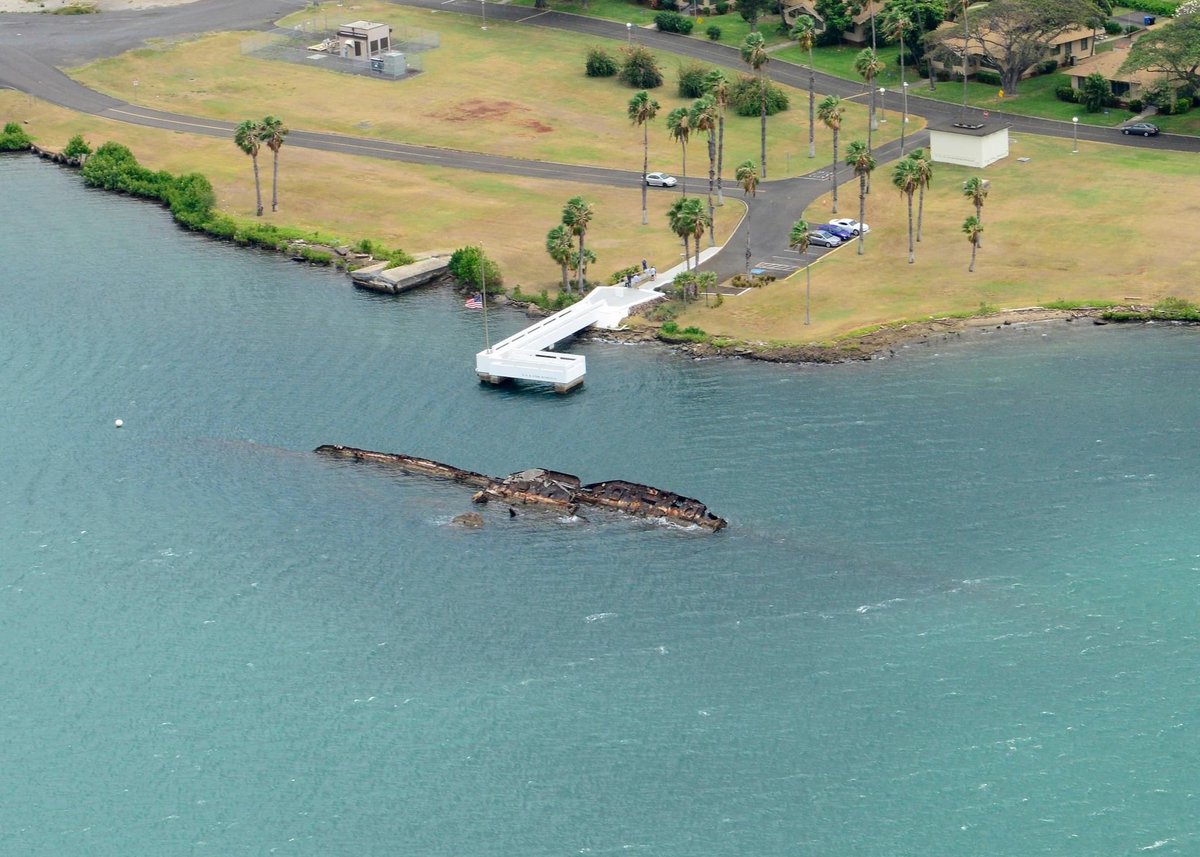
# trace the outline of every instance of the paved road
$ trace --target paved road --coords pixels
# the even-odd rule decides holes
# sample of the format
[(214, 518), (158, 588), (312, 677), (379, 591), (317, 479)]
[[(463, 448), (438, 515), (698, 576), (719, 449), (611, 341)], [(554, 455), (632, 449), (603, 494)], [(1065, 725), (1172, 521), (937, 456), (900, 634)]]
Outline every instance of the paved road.
[[(76, 111), (146, 126), (224, 137), (233, 131), (230, 123), (154, 110), (119, 101), (76, 83), (57, 69), (119, 54), (147, 40), (211, 31), (271, 29), (274, 21), (307, 5), (305, 0), (198, 0), (187, 5), (136, 12), (114, 12), (90, 16), (58, 16), (31, 14), (0, 14), (0, 88), (13, 88)], [(315, 149), (472, 170), (616, 186), (639, 186), (641, 173), (509, 158), (296, 129), (289, 135), (289, 144)], [(829, 189), (829, 162), (823, 162), (808, 176), (763, 182), (752, 201), (751, 263), (783, 276), (800, 265), (801, 259), (786, 249), (789, 228), (810, 203)], [(630, 36), (624, 24), (563, 13), (488, 3), (488, 18), (624, 41)], [(731, 68), (743, 67), (737, 48), (640, 28), (632, 34), (638, 43)], [(1158, 138), (1129, 138), (1114, 130), (1080, 126), (1079, 139), (1173, 150), (1200, 151), (1200, 138), (1165, 135)], [(724, 279), (745, 268), (745, 221), (723, 251), (705, 265)], [(1065, 137), (1073, 133), (1069, 123), (992, 112), (991, 121), (1010, 123), (1015, 131)], [(960, 107), (918, 96), (910, 87), (909, 112), (933, 122), (960, 119)], [(480, 6), (472, 0), (389, 0), (400, 5), (480, 16)], [(777, 60), (766, 67), (772, 80), (806, 90), (809, 71)], [(822, 93), (848, 97), (863, 94), (863, 85), (818, 73), (815, 87)], [(857, 193), (847, 185), (840, 215), (854, 217), (857, 213)], [(899, 155), (898, 141), (874, 150), (881, 166)], [(927, 134), (910, 135), (909, 146), (927, 145)], [(849, 169), (841, 166), (838, 177), (851, 178)]]

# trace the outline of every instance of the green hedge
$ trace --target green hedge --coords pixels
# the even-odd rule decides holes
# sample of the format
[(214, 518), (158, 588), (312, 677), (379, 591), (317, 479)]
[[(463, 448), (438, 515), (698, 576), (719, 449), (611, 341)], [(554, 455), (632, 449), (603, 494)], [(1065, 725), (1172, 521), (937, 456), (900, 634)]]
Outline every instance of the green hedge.
[(676, 12), (668, 11), (663, 11), (656, 14), (654, 20), (658, 31), (687, 35), (691, 33), (694, 27), (694, 21)]

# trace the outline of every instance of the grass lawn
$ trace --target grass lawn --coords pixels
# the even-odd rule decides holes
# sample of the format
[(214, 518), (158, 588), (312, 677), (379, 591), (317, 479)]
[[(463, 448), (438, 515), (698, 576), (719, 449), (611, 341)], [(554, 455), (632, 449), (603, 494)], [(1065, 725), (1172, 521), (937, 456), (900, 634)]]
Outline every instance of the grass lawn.
[[(78, 80), (116, 97), (155, 108), (234, 121), (270, 114), (281, 116), (289, 126), (558, 162), (601, 165), (641, 171), (641, 131), (630, 124), (625, 111), (634, 91), (611, 78), (587, 78), (583, 71), (585, 52), (597, 40), (523, 25), (497, 23), (482, 32), (477, 19), (438, 11), (405, 9), (385, 3), (364, 2), (354, 6), (354, 16), (439, 32), (442, 47), (424, 54), (425, 71), (407, 80), (391, 82), (258, 59), (239, 52), (244, 34), (220, 34), (135, 51), (71, 71)], [(668, 140), (664, 119), (671, 109), (691, 102), (677, 96), (677, 74), (682, 58), (660, 53), (666, 83), (652, 94), (662, 107), (650, 130), (652, 169), (681, 172), (681, 148)], [(794, 107), (768, 121), (768, 165), (785, 165), (789, 156), (807, 148), (806, 92), (787, 90)], [(726, 165), (759, 158), (759, 119), (730, 115), (726, 124)], [(866, 111), (851, 104), (841, 138), (865, 137)], [(703, 142), (690, 145), (689, 170), (697, 175), (705, 159)], [(312, 8), (284, 21), (286, 26), (314, 16)], [(818, 147), (829, 148), (828, 132), (818, 128)], [(783, 170), (768, 170), (770, 177), (783, 177)], [(609, 42), (604, 45), (615, 52), (622, 44)], [(338, 8), (328, 3), (324, 13)]]
[[(679, 262), (680, 244), (667, 227), (666, 210), (676, 194), (651, 188), (649, 226), (641, 226), (641, 188), (617, 189), (468, 172), (320, 152), (285, 145), (280, 156), (280, 211), (272, 215), (268, 207), (262, 220), (338, 236), (347, 242), (369, 237), (417, 253), (483, 243), (488, 254), (499, 261), (508, 288), (520, 283), (527, 292), (547, 287), (553, 292), (560, 279), (559, 269), (544, 252), (545, 233), (559, 222), (564, 202), (579, 194), (595, 204), (596, 216), (588, 236), (588, 246), (599, 258), (592, 271), (598, 278), (646, 258), (663, 270)], [(77, 114), (7, 91), (0, 91), (0, 122), (28, 120), (27, 131), (43, 146), (61, 149), (72, 135), (81, 132), (93, 147), (110, 139), (128, 146), (144, 166), (176, 173), (201, 172), (214, 184), (220, 210), (241, 220), (254, 220), (254, 190), (250, 160), (230, 143), (209, 137), (158, 130)], [(726, 236), (735, 228), (745, 209), (735, 198), (717, 211), (717, 236)], [(270, 152), (260, 159), (265, 199), (270, 200)]]
[[(975, 210), (961, 194), (962, 182), (976, 171), (939, 163), (925, 202), (923, 240), (916, 245), (916, 264), (907, 265), (907, 216), (904, 198), (889, 185), (887, 174), (876, 177), (876, 190), (868, 198), (866, 220), (872, 225), (865, 256), (856, 256), (854, 244), (827, 256), (812, 270), (812, 326), (803, 325), (804, 273), (725, 302), (717, 309), (691, 308), (678, 322), (716, 334), (754, 341), (821, 342), (869, 325), (939, 314), (970, 312), (985, 304), (1001, 308), (1018, 308), (1055, 300), (1118, 301), (1135, 296), (1150, 303), (1170, 295), (1200, 302), (1200, 246), (1189, 240), (1163, 240), (1161, 223), (1193, 223), (1200, 214), (1200, 195), (1179, 192), (1182, 183), (1195, 184), (1195, 155), (1080, 142), (1080, 154), (1070, 154), (1071, 141), (1014, 134), (1009, 157), (984, 171), (992, 186), (981, 216), (985, 229), (974, 274), (967, 273), (971, 249), (961, 230), (962, 221)], [(857, 187), (850, 181), (842, 189), (842, 208), (848, 216), (857, 217)], [(823, 218), (830, 209), (827, 195), (810, 208), (809, 220)]]

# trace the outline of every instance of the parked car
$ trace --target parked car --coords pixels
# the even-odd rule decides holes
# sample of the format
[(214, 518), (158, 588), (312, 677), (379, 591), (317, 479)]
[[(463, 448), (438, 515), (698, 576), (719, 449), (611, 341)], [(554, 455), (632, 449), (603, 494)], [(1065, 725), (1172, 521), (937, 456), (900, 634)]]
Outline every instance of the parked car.
[(1160, 128), (1152, 123), (1146, 122), (1139, 122), (1123, 127), (1122, 132), (1127, 135), (1155, 136), (1160, 133)]
[(673, 176), (660, 172), (654, 172), (646, 174), (646, 183), (651, 186), (672, 187), (676, 186), (678, 180)]
[(831, 224), (850, 230), (855, 237), (860, 234), (865, 234), (870, 232), (870, 226), (865, 223), (860, 223), (855, 220), (847, 218), (833, 219)]
[(827, 247), (836, 247), (843, 243), (841, 239), (829, 232), (820, 229), (809, 232), (809, 242), (813, 245)]
[(830, 233), (839, 238), (843, 243), (852, 240), (855, 236), (854, 232), (842, 226), (832, 223), (819, 224), (815, 229)]

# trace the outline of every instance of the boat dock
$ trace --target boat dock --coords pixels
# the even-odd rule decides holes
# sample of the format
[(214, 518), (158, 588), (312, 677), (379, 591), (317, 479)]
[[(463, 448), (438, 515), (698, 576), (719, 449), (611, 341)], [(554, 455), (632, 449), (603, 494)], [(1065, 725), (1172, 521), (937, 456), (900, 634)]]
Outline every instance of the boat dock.
[[(582, 384), (586, 373), (586, 359), (581, 355), (564, 354), (548, 350), (556, 343), (588, 327), (615, 329), (636, 307), (661, 298), (660, 289), (671, 285), (677, 275), (686, 269), (682, 263), (667, 271), (660, 272), (654, 281), (646, 281), (632, 288), (619, 285), (595, 288), (577, 303), (539, 321), (476, 355), (476, 372), (481, 381), (497, 384), (506, 379), (527, 380), (552, 384), (557, 392), (566, 392)], [(721, 249), (714, 247), (700, 252), (701, 263)]]

